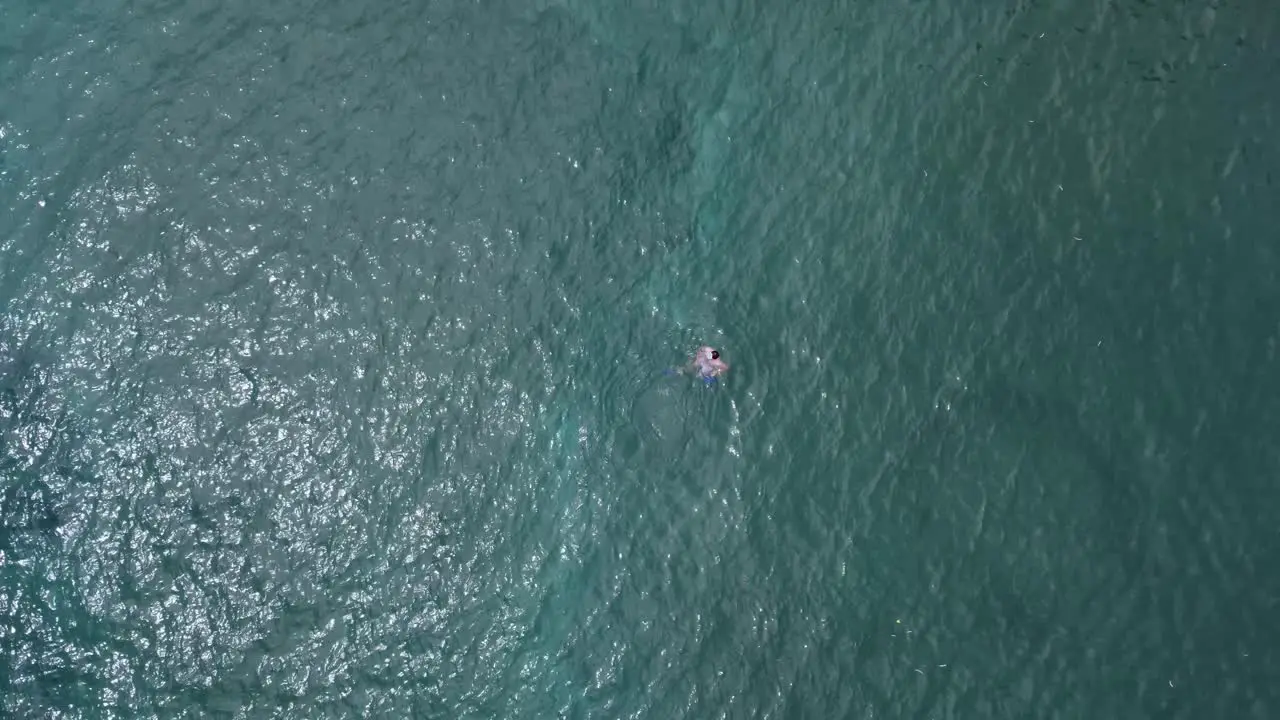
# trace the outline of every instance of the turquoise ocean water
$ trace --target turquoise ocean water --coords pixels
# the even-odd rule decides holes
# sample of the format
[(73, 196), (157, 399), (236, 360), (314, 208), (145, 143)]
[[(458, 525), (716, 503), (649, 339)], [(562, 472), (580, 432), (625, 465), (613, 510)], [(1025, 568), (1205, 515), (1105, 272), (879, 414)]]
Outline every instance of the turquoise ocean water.
[[(12, 718), (1272, 718), (1280, 716), (1280, 379), (1279, 124), (1280, 14), (1263, 1), (813, 2), (614, 0), (328, 2), (10, 0), (0, 6), (0, 711)], [(715, 389), (661, 374), (702, 342), (719, 346), (733, 369)]]

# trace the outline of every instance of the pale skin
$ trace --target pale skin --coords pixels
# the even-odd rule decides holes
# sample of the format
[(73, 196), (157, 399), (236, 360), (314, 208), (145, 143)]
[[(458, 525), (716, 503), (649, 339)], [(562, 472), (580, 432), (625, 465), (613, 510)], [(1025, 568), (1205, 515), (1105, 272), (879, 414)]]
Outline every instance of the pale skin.
[(681, 368), (681, 372), (690, 372), (703, 377), (716, 377), (729, 370), (729, 365), (719, 358), (719, 353), (709, 346), (701, 346), (696, 352), (686, 366)]

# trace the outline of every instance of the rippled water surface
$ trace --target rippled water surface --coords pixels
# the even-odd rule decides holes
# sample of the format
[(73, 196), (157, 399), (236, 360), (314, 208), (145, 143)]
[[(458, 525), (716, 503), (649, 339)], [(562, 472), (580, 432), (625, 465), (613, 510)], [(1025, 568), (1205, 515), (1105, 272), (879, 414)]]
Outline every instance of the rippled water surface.
[[(398, 2), (12, 1), (0, 7), (0, 704), (14, 718), (1275, 718), (1280, 711), (1280, 544), (1277, 208), (1280, 17), (1264, 2), (636, 2), (568, 0)], [(703, 342), (719, 347), (733, 368), (716, 387), (662, 374)]]

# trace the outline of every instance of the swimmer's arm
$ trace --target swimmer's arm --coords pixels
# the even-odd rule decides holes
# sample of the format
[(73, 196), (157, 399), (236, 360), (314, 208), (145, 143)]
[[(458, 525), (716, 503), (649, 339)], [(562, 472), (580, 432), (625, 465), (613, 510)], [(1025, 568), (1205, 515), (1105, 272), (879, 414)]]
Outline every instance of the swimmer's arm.
[(693, 370), (693, 364), (687, 364), (666, 370), (665, 372), (670, 375), (683, 375)]

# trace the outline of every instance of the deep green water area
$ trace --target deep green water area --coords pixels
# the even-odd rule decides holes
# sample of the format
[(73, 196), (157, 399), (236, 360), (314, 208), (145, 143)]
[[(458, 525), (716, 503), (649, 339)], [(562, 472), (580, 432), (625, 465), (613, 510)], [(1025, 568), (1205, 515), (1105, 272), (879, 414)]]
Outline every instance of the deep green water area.
[[(647, 0), (256, 0), (8, 0), (0, 5), (0, 715), (13, 718), (866, 719), (1272, 719), (1280, 716), (1280, 124), (1280, 11), (1263, 1)], [(732, 366), (716, 386), (663, 374), (707, 343)]]

